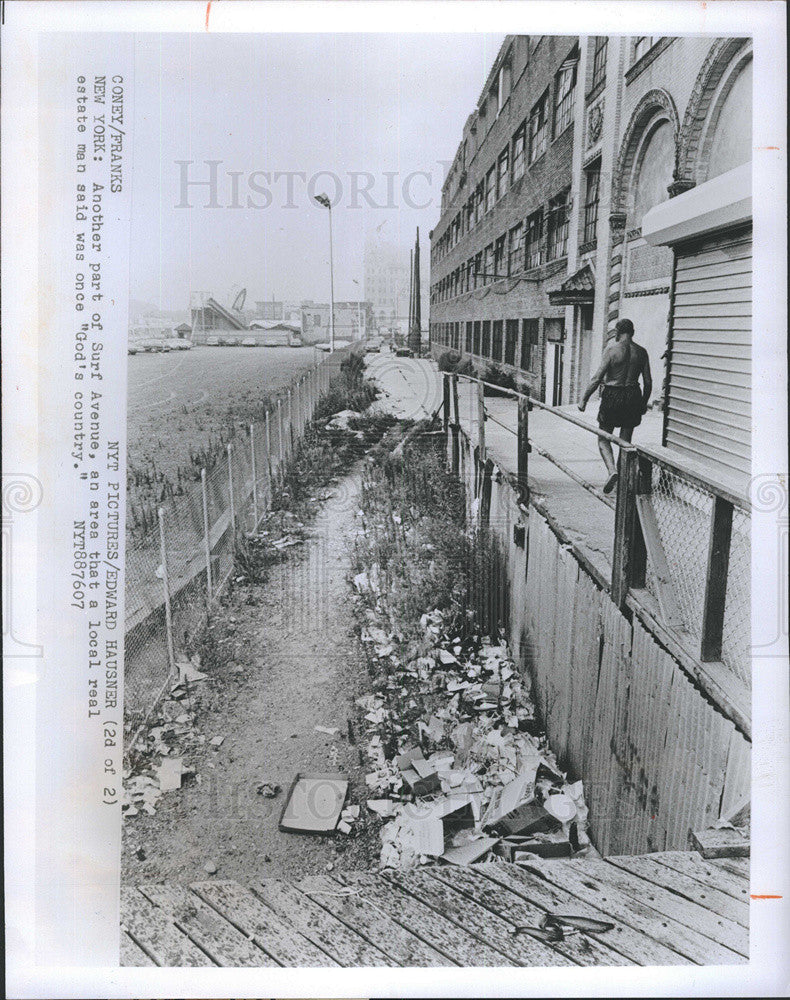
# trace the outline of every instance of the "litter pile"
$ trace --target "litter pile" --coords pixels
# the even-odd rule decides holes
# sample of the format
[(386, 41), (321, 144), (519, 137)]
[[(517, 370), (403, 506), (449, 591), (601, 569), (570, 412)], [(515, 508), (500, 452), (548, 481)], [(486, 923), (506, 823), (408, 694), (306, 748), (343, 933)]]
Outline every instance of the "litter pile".
[(178, 677), (158, 710), (156, 723), (138, 737), (132, 749), (135, 766), (124, 769), (124, 794), (122, 807), (124, 817), (129, 818), (144, 812), (154, 816), (158, 801), (163, 794), (181, 788), (183, 777), (194, 776), (199, 782), (200, 778), (184, 758), (206, 743), (216, 747), (223, 743), (224, 737), (216, 736), (209, 739), (195, 728), (194, 719), (196, 704), (208, 676), (200, 670), (200, 657), (196, 655), (189, 659), (182, 657), (177, 658)]
[[(382, 829), (381, 865), (385, 868), (407, 868), (437, 859), (461, 865), (498, 857), (517, 863), (539, 858), (594, 854), (587, 832), (587, 810), (581, 781), (568, 784), (537, 725), (527, 686), (516, 670), (504, 641), (494, 642), (487, 637), (461, 639), (439, 609), (421, 616), (421, 640), (403, 644), (395, 632), (383, 626), (385, 614), (367, 607), (362, 638), (379, 679), (378, 692), (357, 699), (367, 723), (367, 751), (374, 768), (366, 777), (369, 790), (368, 809), (389, 821)], [(359, 591), (371, 585), (371, 573), (355, 581)]]

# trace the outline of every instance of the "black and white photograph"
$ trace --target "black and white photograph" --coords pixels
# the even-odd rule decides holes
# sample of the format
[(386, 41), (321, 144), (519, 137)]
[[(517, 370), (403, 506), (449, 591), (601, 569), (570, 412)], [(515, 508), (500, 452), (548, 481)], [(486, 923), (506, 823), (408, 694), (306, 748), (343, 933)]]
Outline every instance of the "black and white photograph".
[[(473, 4), (202, 4), (96, 5), (97, 26), (80, 34), (66, 16), (36, 35), (37, 85), (3, 82), (4, 205), (25, 174), (13, 145), (32, 141), (14, 93), (28, 94), (36, 132), (38, 339), (23, 340), (24, 301), (4, 303), (4, 402), (31, 357), (40, 439), (34, 463), (3, 464), (5, 678), (17, 761), (27, 739), (36, 779), (28, 788), (14, 769), (5, 804), (29, 866), (9, 887), (20, 956), (13, 995), (92, 996), (257, 988), (237, 970), (265, 970), (280, 995), (397, 995), (603, 992), (786, 995), (789, 970), (779, 960), (787, 928), (787, 533), (784, 41), (777, 4), (668, 5), (480, 2)], [(37, 583), (21, 585), (28, 542)]]

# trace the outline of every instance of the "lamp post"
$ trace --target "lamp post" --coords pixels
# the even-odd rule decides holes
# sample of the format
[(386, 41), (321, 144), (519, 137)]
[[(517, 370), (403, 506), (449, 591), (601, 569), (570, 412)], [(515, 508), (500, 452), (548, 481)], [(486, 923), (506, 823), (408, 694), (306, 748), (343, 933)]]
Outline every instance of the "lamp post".
[(332, 206), (328, 197), (324, 194), (315, 195), (315, 201), (329, 210), (329, 238), (330, 260), (330, 353), (334, 353), (335, 337), (334, 312), (333, 259), (332, 230), (332, 216), (331, 212)]
[[(357, 303), (358, 322), (359, 340), (363, 339), (363, 328), (362, 319), (361, 302), (358, 298)], [(359, 289), (359, 283), (356, 279), (352, 279), (352, 283), (356, 285)], [(365, 333), (367, 332), (365, 329)]]

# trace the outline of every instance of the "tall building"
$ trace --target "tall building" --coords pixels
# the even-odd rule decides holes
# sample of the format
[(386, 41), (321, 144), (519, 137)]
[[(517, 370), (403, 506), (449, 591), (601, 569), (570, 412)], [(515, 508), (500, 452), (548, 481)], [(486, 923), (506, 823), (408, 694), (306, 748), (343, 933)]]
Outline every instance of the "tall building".
[(547, 402), (562, 405), (578, 401), (619, 318), (629, 317), (651, 358), (656, 404), (664, 408), (664, 444), (742, 483), (750, 466), (751, 242), (751, 45), (747, 39), (643, 36), (556, 37), (509, 36), (501, 47), (479, 99), (468, 119), (443, 190), (441, 218), (431, 234), (430, 336), (434, 355), (453, 347), (482, 365), (494, 364), (511, 372)]
[(408, 254), (393, 244), (372, 237), (366, 240), (364, 262), (364, 297), (372, 306), (373, 312), (382, 334), (406, 335), (409, 312), (409, 271)]

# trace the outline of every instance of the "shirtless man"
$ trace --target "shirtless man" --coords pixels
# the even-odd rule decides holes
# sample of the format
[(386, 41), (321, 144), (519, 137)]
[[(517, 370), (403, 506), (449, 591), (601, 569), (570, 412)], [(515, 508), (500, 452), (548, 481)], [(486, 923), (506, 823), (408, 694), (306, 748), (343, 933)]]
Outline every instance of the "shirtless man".
[[(652, 382), (648, 353), (643, 347), (633, 342), (634, 326), (630, 319), (620, 319), (616, 325), (616, 339), (605, 349), (600, 367), (593, 377), (578, 405), (579, 411), (584, 411), (589, 399), (599, 385), (603, 384), (598, 423), (601, 429), (611, 434), (619, 427), (619, 437), (626, 441), (631, 442), (633, 429), (641, 423), (642, 414), (646, 413), (652, 389)], [(599, 450), (609, 476), (602, 492), (609, 494), (614, 489), (618, 477), (611, 444), (608, 440), (598, 438)], [(640, 375), (642, 379), (642, 390), (639, 386)]]

